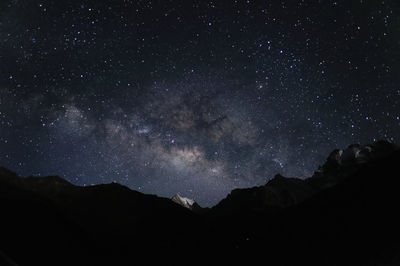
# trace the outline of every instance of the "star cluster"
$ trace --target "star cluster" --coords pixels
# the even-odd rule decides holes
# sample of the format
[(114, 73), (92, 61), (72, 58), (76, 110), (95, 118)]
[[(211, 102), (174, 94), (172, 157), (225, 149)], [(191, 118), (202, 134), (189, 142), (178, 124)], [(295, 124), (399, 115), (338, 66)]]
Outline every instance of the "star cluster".
[(27, 1), (9, 0), (0, 2), (0, 164), (24, 175), (59, 175), (78, 185), (118, 182), (140, 191), (169, 197), (178, 192), (206, 206), (215, 204), (234, 188), (263, 184), (277, 173), (302, 178), (309, 176), (334, 148), (342, 148), (352, 143), (368, 143), (378, 139), (400, 140), (400, 5), (394, 1), (328, 1), (322, 0), (288, 1), (121, 1)]

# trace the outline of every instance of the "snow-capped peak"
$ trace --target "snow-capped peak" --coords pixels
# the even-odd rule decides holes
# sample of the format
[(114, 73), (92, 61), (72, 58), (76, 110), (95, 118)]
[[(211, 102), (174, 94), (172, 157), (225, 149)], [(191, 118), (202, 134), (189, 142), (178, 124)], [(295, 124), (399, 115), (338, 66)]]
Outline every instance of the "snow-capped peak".
[(176, 195), (172, 197), (172, 201), (173, 201), (178, 204), (179, 204), (184, 207), (190, 209), (192, 209), (195, 203), (195, 201), (191, 199), (184, 197), (181, 196), (177, 193)]

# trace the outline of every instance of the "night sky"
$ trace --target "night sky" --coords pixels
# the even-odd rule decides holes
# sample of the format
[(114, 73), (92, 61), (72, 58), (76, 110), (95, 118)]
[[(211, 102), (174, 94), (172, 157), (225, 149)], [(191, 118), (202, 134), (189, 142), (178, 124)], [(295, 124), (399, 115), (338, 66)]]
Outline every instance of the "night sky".
[(233, 189), (264, 184), (277, 173), (287, 176), (304, 178), (311, 175), (334, 148), (344, 148), (353, 143), (369, 143), (379, 139), (388, 139), (398, 143), (400, 136), (400, 5), (397, 1), (358, 0), (326, 1), (322, 0), (270, 1), (192, 1), (188, 0), (120, 1), (58, 1), (2, 0), (0, 4), (0, 164), (22, 175), (58, 175), (77, 185), (117, 182), (139, 191), (169, 197), (177, 193), (196, 200), (201, 206), (213, 206)]

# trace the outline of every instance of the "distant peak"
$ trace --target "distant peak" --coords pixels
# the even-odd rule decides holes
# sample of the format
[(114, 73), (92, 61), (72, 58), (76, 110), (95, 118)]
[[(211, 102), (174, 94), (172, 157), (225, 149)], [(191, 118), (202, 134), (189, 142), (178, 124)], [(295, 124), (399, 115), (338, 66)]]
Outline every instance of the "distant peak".
[(190, 198), (183, 197), (177, 193), (170, 199), (174, 202), (184, 207), (193, 211), (195, 211), (202, 208), (192, 199), (188, 199)]
[(172, 198), (173, 201), (177, 203), (184, 203), (185, 205), (192, 206), (195, 202), (194, 200), (184, 197), (180, 196), (178, 192), (177, 194), (175, 194)]

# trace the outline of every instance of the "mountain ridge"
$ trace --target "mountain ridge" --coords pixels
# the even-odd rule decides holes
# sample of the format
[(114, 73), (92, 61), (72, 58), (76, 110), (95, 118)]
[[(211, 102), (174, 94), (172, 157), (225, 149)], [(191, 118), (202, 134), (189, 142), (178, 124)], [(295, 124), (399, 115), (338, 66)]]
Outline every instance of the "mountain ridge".
[(372, 144), (365, 145), (355, 144), (351, 144), (345, 150), (337, 149), (333, 150), (329, 155), (324, 164), (317, 169), (312, 176), (304, 179), (284, 177), (278, 173), (264, 185), (248, 188), (233, 190), (226, 198), (222, 200), (215, 206), (211, 208), (220, 212), (226, 212), (239, 211), (246, 209), (258, 211), (289, 207), (298, 204), (320, 191), (333, 186), (341, 182), (359, 169), (365, 164), (372, 161), (389, 156), (400, 149), (395, 144), (389, 141), (380, 140)]
[[(366, 145), (352, 144), (345, 149), (334, 149), (329, 155), (324, 164), (317, 169), (311, 177), (303, 179), (292, 177), (287, 177), (277, 174), (263, 185), (253, 187), (233, 189), (224, 199), (211, 208), (215, 208), (225, 200), (241, 192), (249, 192), (254, 193), (254, 190), (267, 189), (274, 193), (283, 193), (283, 191), (277, 191), (277, 187), (291, 186), (301, 190), (307, 190), (306, 194), (308, 193), (335, 185), (348, 175), (354, 172), (361, 164), (366, 163), (372, 160), (386, 156), (399, 149), (394, 143), (386, 140), (381, 140), (371, 144)], [(47, 192), (50, 188), (54, 193), (54, 188), (64, 189), (68, 187), (77, 190), (85, 190), (87, 187), (89, 191), (103, 188), (108, 189), (112, 187), (119, 187), (126, 190), (143, 195), (153, 196), (129, 188), (118, 183), (112, 182), (108, 184), (101, 184), (89, 186), (77, 186), (58, 176), (50, 176), (38, 177), (30, 176), (21, 178), (15, 173), (4, 167), (0, 167), (0, 177), (8, 177), (6, 181), (33, 191), (39, 188)], [(170, 199), (175, 203), (190, 210), (197, 209), (204, 209), (194, 201), (180, 196), (178, 192)], [(273, 205), (284, 207), (299, 203), (304, 199), (304, 195), (295, 194), (287, 203), (281, 202), (277, 202)], [(270, 200), (274, 200), (273, 194)], [(341, 176), (337, 175), (339, 171)]]
[(399, 174), (400, 151), (397, 146), (387, 141), (370, 145), (351, 145), (343, 151), (337, 149), (331, 153), (324, 164), (309, 179), (286, 178), (278, 174), (262, 186), (234, 190), (216, 206), (200, 213), (190, 210), (169, 199), (141, 193), (115, 183), (83, 187), (76, 186), (58, 177), (23, 178), (4, 168), (0, 168), (0, 211), (2, 215), (0, 222), (0, 249), (4, 257), (20, 265), (54, 265), (54, 260), (60, 265), (82, 264), (87, 265), (123, 265), (135, 263), (140, 265), (181, 264), (190, 260), (193, 265), (216, 264), (251, 264), (263, 259), (274, 265), (296, 265), (306, 263), (310, 265), (331, 265), (377, 264), (396, 265), (400, 262), (400, 232), (398, 225), (400, 221), (395, 212), (400, 203), (400, 196), (396, 189), (400, 186)]

